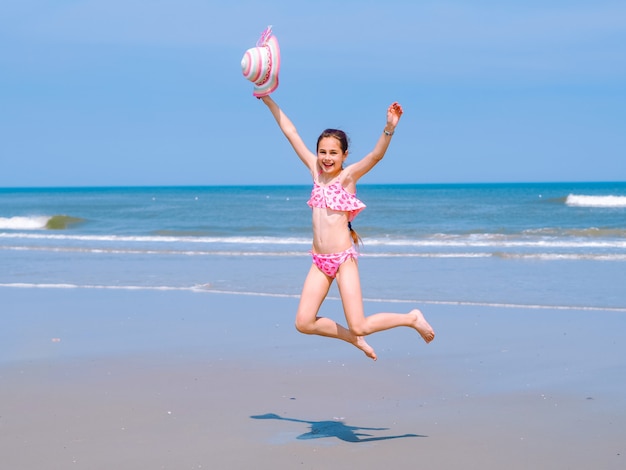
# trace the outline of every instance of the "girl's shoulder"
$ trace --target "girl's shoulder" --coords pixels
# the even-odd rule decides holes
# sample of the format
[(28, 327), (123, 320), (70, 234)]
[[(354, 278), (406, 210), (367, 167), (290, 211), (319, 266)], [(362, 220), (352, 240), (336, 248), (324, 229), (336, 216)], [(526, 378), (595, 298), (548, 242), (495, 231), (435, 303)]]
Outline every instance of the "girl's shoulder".
[(356, 193), (356, 185), (358, 180), (355, 176), (352, 170), (353, 164), (343, 169), (339, 176), (338, 180), (343, 188), (347, 190), (352, 193)]

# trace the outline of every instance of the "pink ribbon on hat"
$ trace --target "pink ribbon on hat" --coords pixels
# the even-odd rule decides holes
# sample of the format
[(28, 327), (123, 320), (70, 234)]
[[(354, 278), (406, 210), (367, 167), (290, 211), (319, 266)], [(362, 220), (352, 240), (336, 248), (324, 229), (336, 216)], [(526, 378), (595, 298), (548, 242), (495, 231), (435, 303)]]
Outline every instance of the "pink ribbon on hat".
[(267, 41), (271, 38), (272, 34), (272, 25), (269, 25), (262, 33), (259, 39), (256, 44), (257, 47), (262, 47), (266, 45)]

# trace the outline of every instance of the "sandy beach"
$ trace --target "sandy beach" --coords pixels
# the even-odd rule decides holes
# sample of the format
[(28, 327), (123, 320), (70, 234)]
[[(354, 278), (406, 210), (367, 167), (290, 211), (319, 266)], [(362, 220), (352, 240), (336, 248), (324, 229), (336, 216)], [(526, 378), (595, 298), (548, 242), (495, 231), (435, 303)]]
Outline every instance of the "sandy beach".
[[(375, 363), (346, 343), (298, 334), (292, 326), (297, 298), (147, 290), (45, 289), (2, 288), (3, 308), (0, 333), (0, 467), (10, 469), (122, 469), (275, 468), (332, 469), (347, 468), (528, 469), (622, 469), (626, 463), (626, 347), (623, 341), (626, 318), (620, 311), (480, 307), (468, 305), (420, 305), (438, 334), (434, 342), (427, 346), (414, 331), (403, 329), (380, 333), (369, 338), (380, 358)], [(410, 310), (411, 305), (366, 302), (366, 312)], [(339, 302), (328, 300), (322, 313), (340, 319)]]

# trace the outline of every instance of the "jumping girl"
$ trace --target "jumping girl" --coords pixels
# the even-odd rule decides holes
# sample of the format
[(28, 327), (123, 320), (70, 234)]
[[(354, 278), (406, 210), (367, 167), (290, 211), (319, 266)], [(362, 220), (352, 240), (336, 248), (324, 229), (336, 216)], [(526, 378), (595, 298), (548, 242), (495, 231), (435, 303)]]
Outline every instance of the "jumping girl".
[[(355, 247), (358, 242), (358, 235), (352, 230), (351, 222), (365, 206), (356, 196), (356, 183), (382, 159), (387, 149), (403, 111), (402, 107), (396, 102), (389, 106), (385, 128), (373, 150), (362, 159), (343, 169), (343, 165), (348, 156), (348, 143), (346, 134), (341, 130), (327, 129), (318, 138), (316, 152), (311, 152), (304, 143), (293, 124), (271, 97), (265, 96), (260, 98), (268, 107), (279, 126), (298, 156), (312, 174), (313, 188), (308, 204), (312, 210), (313, 242), (311, 251), (313, 263), (305, 280), (296, 316), (295, 325), (298, 331), (305, 334), (314, 334), (343, 340), (359, 348), (369, 357), (376, 360), (377, 356), (372, 347), (365, 341), (364, 337), (376, 332), (402, 326), (414, 328), (428, 344), (434, 339), (435, 334), (420, 310), (415, 309), (408, 313), (379, 313), (365, 317), (357, 261), (358, 253)], [(328, 293), (334, 279), (336, 278), (348, 329), (328, 318), (317, 316), (321, 305)]]

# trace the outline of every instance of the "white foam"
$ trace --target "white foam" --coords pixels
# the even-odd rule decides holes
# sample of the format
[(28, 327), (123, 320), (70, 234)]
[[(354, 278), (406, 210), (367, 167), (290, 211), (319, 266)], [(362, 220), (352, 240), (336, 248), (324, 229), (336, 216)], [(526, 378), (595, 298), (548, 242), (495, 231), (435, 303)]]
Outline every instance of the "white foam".
[[(116, 235), (85, 235), (22, 233), (0, 233), (0, 238), (4, 238), (40, 240), (55, 240), (117, 242), (165, 243), (181, 243), (208, 244), (223, 243), (228, 244), (289, 245), (301, 244), (310, 245), (310, 239), (290, 237), (291, 238), (279, 237), (208, 237), (174, 236)], [(41, 228), (44, 228), (49, 218), (47, 218)]]
[(626, 240), (622, 239), (610, 240), (591, 240), (571, 237), (558, 239), (548, 238), (509, 236), (498, 234), (474, 234), (469, 236), (461, 235), (440, 235), (427, 239), (388, 240), (380, 239), (366, 239), (365, 246), (381, 246), (441, 248), (495, 248), (499, 247), (518, 248), (626, 248)]
[(618, 208), (626, 206), (626, 196), (614, 196), (616, 195), (601, 196), (583, 195), (569, 194), (566, 199), (565, 203), (569, 206), (580, 207)]
[[(413, 248), (443, 251), (461, 249), (486, 250), (498, 250), (504, 248), (577, 249), (626, 249), (626, 241), (625, 237), (594, 238), (583, 236), (569, 236), (561, 238), (528, 235), (520, 236), (509, 236), (501, 234), (473, 234), (471, 235), (436, 235), (429, 238), (401, 239), (366, 239), (364, 243), (365, 247)], [(311, 243), (310, 239), (300, 238), (258, 237), (175, 237), (100, 235), (85, 235), (21, 232), (4, 232), (0, 234), (0, 239), (29, 240), (41, 240), (63, 242), (92, 242), (136, 244), (145, 243), (167, 245), (179, 243), (197, 245), (195, 246), (222, 244), (232, 245), (283, 246), (305, 246), (309, 248)], [(201, 254), (214, 254), (215, 250), (182, 250), (172, 250), (172, 253)], [(90, 247), (87, 251), (100, 249), (104, 252), (112, 252), (112, 246)], [(478, 253), (464, 253), (455, 256), (472, 257), (485, 256)], [(234, 250), (238, 253), (255, 252), (258, 250)], [(127, 247), (117, 247), (123, 252), (133, 252)], [(148, 248), (140, 247), (137, 252), (152, 251)], [(416, 254), (415, 256), (434, 256), (430, 253), (425, 255)], [(273, 254), (276, 250), (269, 249)]]
[(120, 290), (146, 290), (169, 291), (194, 291), (197, 289), (190, 287), (156, 286), (117, 285), (85, 285), (62, 283), (0, 283), (0, 287), (31, 289), (97, 289)]
[(46, 225), (51, 217), (45, 216), (15, 216), (8, 218), (0, 217), (0, 229), (19, 230), (38, 230), (45, 229)]
[[(78, 289), (156, 291), (185, 291), (214, 294), (282, 298), (298, 298), (300, 295), (247, 291), (219, 290), (206, 285), (182, 286), (178, 287), (172, 286), (149, 286), (127, 285), (88, 285), (57, 283), (0, 283), (0, 288), (45, 289)], [(598, 311), (609, 311), (626, 313), (626, 307), (608, 307), (577, 305), (560, 305), (526, 304), (491, 302), (441, 300), (415, 299), (400, 299), (364, 298), (364, 302), (391, 303), (427, 304), (434, 305), (465, 306), (471, 306), (495, 308), (528, 309)], [(329, 295), (327, 299), (340, 300), (337, 296)]]
[(600, 261), (617, 261), (621, 262), (626, 261), (626, 254), (611, 254), (589, 253), (499, 253), (498, 256), (503, 258), (514, 259), (535, 259), (545, 261), (551, 261), (570, 260), (577, 261), (581, 260)]

